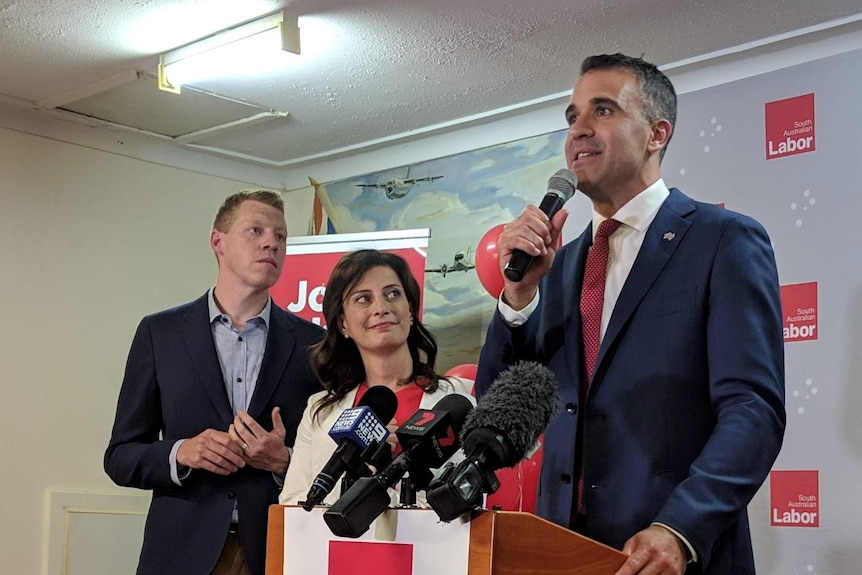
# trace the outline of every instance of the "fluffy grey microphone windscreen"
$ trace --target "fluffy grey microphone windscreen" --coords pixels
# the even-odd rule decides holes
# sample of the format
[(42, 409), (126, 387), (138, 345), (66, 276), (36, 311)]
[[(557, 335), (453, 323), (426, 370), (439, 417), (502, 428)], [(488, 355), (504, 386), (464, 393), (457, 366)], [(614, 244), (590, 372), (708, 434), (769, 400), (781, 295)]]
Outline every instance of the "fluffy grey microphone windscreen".
[[(494, 430), (502, 435), (509, 447), (500, 458), (504, 466), (512, 466), (522, 459), (560, 409), (559, 393), (554, 375), (546, 366), (533, 362), (519, 362), (501, 374), (477, 404), (476, 408), (469, 414), (461, 432), (462, 442), (465, 452), (469, 453), (475, 441), (482, 442), (484, 433), (472, 433), (476, 430)], [(471, 433), (476, 438), (471, 442)]]

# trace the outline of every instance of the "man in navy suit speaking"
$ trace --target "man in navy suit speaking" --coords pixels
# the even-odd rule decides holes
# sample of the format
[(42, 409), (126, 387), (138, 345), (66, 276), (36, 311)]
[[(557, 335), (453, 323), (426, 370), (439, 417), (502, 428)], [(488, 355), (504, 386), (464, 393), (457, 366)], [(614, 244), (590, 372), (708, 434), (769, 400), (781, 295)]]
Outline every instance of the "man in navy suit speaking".
[(536, 513), (631, 554), (616, 575), (694, 574), (743, 575), (755, 573), (746, 507), (768, 474), (781, 446), (785, 427), (783, 342), (778, 277), (770, 241), (762, 226), (749, 217), (690, 199), (677, 189), (668, 189), (660, 176), (660, 162), (676, 120), (676, 93), (670, 81), (653, 64), (617, 53), (586, 58), (565, 115), (570, 129), (565, 144), (566, 166), (578, 176), (578, 187), (593, 203), (592, 221), (580, 236), (559, 250), (555, 248), (568, 212), (561, 210), (550, 217), (532, 205), (502, 231), (497, 245), (502, 265), (517, 249), (534, 258), (520, 283), (507, 278), (479, 360), (476, 387), (481, 398), (498, 373), (517, 360), (541, 361), (555, 373), (565, 409), (547, 427)]
[(268, 291), (278, 280), (285, 260), (287, 232), (283, 201), (279, 193), (257, 190), (240, 192), (227, 198), (217, 213), (209, 241), (219, 263), (216, 285), (195, 301), (143, 318), (131, 346), (120, 392), (112, 435), (104, 459), (105, 471), (117, 484), (153, 491), (138, 569), (138, 575), (174, 575), (243, 574), (264, 575), (267, 507), (277, 501), (306, 399), (321, 388), (309, 364), (307, 348), (322, 338), (322, 329), (275, 306)]

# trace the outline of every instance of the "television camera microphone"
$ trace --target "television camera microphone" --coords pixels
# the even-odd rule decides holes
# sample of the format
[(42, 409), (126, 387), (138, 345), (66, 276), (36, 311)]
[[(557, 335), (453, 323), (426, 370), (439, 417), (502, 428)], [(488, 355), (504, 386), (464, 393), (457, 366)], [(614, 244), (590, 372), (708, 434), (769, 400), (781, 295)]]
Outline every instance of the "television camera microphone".
[(427, 494), (427, 501), (443, 522), (448, 522), (479, 506), (485, 493), (494, 493), (500, 486), (494, 471), (504, 467), (512, 467), (523, 459), (560, 408), (559, 394), (553, 372), (539, 363), (521, 362), (502, 373), (481, 399), (463, 426), (461, 437), (466, 458), (456, 465), (448, 463), (437, 472), (430, 484)]

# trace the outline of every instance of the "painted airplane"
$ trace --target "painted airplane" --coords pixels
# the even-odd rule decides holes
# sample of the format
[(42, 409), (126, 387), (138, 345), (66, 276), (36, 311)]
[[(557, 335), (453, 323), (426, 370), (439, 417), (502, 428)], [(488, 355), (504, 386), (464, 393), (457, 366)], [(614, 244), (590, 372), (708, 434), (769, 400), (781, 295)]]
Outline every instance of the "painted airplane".
[(358, 187), (367, 188), (383, 188), (388, 199), (397, 199), (405, 197), (412, 188), (414, 184), (421, 182), (432, 182), (444, 176), (429, 176), (425, 177), (417, 178), (406, 178), (402, 179), (396, 178), (391, 179), (384, 183), (368, 184), (354, 184)]
[(441, 273), (443, 277), (446, 277), (447, 273), (462, 271), (467, 272), (467, 271), (475, 268), (475, 265), (468, 261), (467, 256), (470, 250), (466, 253), (460, 250), (455, 253), (452, 264), (442, 264), (438, 267), (424, 270), (427, 273)]

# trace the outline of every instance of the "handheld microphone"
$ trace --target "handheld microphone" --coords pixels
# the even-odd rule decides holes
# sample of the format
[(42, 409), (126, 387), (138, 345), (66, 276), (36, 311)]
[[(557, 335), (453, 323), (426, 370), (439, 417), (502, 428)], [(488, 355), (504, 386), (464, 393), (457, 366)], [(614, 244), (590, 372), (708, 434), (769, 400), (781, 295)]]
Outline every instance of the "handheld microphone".
[(319, 505), (334, 488), (339, 478), (347, 471), (359, 475), (370, 473), (363, 459), (369, 454), (375, 453), (384, 442), (389, 433), (385, 423), (391, 420), (397, 409), (397, 399), (393, 391), (385, 386), (373, 386), (366, 391), (361, 400), (358, 407), (345, 410), (338, 418), (328, 433), (338, 445), (335, 451), (314, 480), (302, 505), (306, 511), (311, 511), (315, 505)]
[(428, 502), (444, 523), (450, 521), (480, 505), (483, 493), (494, 493), (500, 486), (494, 471), (503, 467), (512, 467), (523, 459), (560, 408), (559, 392), (553, 372), (538, 363), (520, 362), (501, 374), (468, 417), (463, 427), (461, 437), (466, 458), (457, 465), (448, 464), (441, 468), (432, 480), (427, 495)]
[(456, 452), (460, 445), (458, 438), (468, 414), (473, 407), (471, 400), (461, 394), (450, 394), (441, 399), (432, 410), (420, 409), (403, 424), (396, 432), (402, 445), (402, 452), (387, 466), (374, 476), (360, 478), (322, 515), (334, 536), (359, 538), (377, 517), (389, 507), (391, 499), (388, 489), (393, 486), (409, 471), (411, 480), (417, 490), (426, 490), (432, 477), (431, 468), (440, 466)]
[[(577, 175), (569, 169), (559, 169), (549, 180), (547, 186), (547, 192), (538, 208), (551, 219), (573, 195), (577, 186)], [(521, 250), (514, 250), (504, 269), (505, 277), (512, 281), (517, 282), (522, 280), (533, 258)]]

